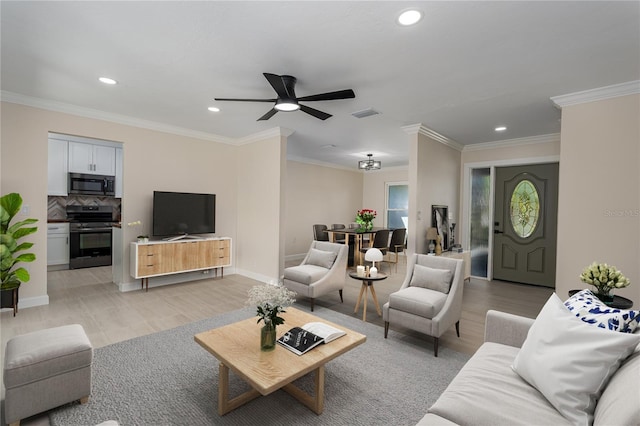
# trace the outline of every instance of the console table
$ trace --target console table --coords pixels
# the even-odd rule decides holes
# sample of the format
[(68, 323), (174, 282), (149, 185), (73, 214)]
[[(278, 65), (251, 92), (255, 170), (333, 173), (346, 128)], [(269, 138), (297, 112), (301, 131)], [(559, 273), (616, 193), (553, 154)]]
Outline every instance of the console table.
[(130, 273), (132, 277), (141, 279), (141, 286), (148, 291), (148, 278), (153, 277), (202, 270), (215, 269), (217, 277), (217, 269), (221, 268), (221, 277), (224, 272), (223, 267), (231, 266), (231, 238), (227, 237), (207, 238), (193, 240), (161, 241), (151, 241), (146, 243), (130, 242)]

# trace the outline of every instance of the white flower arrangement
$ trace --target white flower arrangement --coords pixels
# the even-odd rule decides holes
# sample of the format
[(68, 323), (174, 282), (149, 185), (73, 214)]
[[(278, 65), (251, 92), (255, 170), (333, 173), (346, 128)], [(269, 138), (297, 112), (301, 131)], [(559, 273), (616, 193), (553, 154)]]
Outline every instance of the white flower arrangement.
[(615, 266), (602, 263), (594, 262), (584, 270), (580, 276), (581, 281), (590, 285), (592, 285), (597, 288), (598, 293), (606, 295), (613, 289), (626, 287), (630, 285), (630, 280), (623, 275)]
[(284, 323), (284, 318), (277, 316), (281, 313), (286, 312), (284, 308), (294, 303), (296, 294), (295, 292), (289, 290), (280, 283), (276, 285), (270, 284), (263, 284), (252, 287), (248, 292), (249, 298), (246, 302), (247, 306), (255, 306), (257, 310), (258, 322), (263, 321), (267, 324), (271, 323), (274, 326), (279, 325)]
[(141, 230), (143, 231), (140, 235), (137, 236), (138, 239), (148, 239), (148, 235), (144, 234), (144, 227), (142, 224), (143, 223), (139, 220), (138, 220), (136, 221), (135, 221), (127, 223), (128, 228), (129, 227), (132, 227), (141, 226)]

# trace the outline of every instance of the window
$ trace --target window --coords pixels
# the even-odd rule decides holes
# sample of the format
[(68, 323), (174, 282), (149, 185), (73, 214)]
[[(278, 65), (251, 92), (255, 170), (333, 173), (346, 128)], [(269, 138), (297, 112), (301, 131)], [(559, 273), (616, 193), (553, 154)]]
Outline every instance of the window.
[(386, 227), (391, 229), (400, 228), (408, 228), (408, 184), (403, 182), (399, 183), (386, 183), (387, 189), (386, 194), (387, 198), (386, 209)]

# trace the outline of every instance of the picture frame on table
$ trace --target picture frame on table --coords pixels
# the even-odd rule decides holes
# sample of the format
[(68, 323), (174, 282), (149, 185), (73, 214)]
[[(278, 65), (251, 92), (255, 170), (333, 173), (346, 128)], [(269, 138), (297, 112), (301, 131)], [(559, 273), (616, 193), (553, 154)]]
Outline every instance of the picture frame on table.
[(431, 226), (437, 229), (438, 234), (441, 238), (441, 246), (443, 251), (449, 250), (450, 241), (449, 237), (449, 233), (448, 206), (444, 205), (432, 205), (432, 224)]

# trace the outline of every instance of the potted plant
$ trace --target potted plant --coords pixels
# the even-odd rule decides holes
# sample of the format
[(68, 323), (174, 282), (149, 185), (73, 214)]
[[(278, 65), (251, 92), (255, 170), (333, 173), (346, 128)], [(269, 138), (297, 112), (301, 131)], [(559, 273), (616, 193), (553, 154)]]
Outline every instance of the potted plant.
[(11, 224), (12, 219), (20, 212), (23, 200), (17, 192), (4, 195), (0, 199), (0, 251), (1, 265), (0, 270), (1, 284), (0, 288), (2, 308), (9, 307), (13, 308), (15, 317), (18, 300), (18, 290), (22, 282), (28, 282), (30, 278), (29, 272), (24, 268), (17, 265), (22, 262), (33, 262), (36, 258), (34, 253), (19, 253), (32, 247), (34, 243), (28, 242), (17, 243), (22, 238), (37, 231), (37, 227), (28, 226), (38, 221), (30, 218)]

